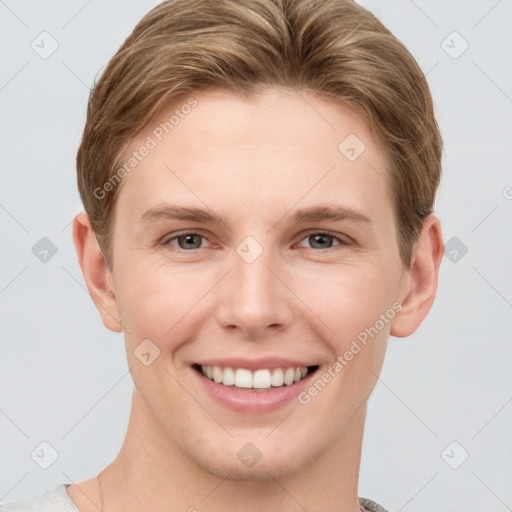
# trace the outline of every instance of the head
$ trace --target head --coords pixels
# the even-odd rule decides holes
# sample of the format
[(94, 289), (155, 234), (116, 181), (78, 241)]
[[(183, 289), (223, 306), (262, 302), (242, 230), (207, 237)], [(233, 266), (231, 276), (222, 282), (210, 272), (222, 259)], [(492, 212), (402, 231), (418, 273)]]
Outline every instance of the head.
[[(168, 444), (176, 446), (193, 462), (212, 473), (237, 478), (258, 478), (295, 471), (335, 445), (348, 425), (362, 412), (381, 368), (389, 335), (408, 336), (422, 323), (434, 300), (442, 251), (441, 225), (432, 212), (441, 170), (442, 144), (426, 79), (411, 54), (369, 11), (347, 0), (224, 0), (217, 2), (172, 0), (161, 3), (143, 18), (107, 66), (91, 94), (83, 138), (77, 156), (78, 184), (85, 211), (75, 219), (74, 236), (79, 259), (91, 295), (107, 328), (124, 333), (129, 364), (141, 405), (148, 414), (146, 428), (159, 431)], [(265, 412), (227, 408), (204, 390), (197, 364), (223, 360), (226, 356), (268, 363), (286, 358), (314, 368), (300, 397)], [(264, 455), (253, 469), (241, 464), (236, 452), (249, 441)], [(291, 417), (269, 436), (267, 432), (292, 411)], [(140, 351), (150, 352), (150, 364), (141, 363)]]

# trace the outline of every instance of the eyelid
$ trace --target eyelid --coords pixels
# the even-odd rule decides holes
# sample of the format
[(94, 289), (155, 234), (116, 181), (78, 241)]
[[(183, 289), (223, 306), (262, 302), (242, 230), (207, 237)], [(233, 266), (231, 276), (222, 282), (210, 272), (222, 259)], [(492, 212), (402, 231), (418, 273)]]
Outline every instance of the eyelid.
[[(353, 239), (347, 235), (342, 234), (333, 232), (329, 230), (323, 229), (311, 229), (301, 235), (299, 242), (301, 242), (306, 238), (314, 234), (327, 235), (331, 236), (340, 242), (339, 245), (349, 245), (355, 243)], [(331, 248), (321, 250), (324, 252), (332, 248)]]
[[(353, 244), (354, 240), (347, 235), (342, 234), (323, 229), (311, 229), (302, 233), (300, 238), (297, 243), (300, 243), (310, 236), (314, 234), (327, 235), (332, 237), (340, 243), (333, 247), (325, 249), (320, 249), (321, 252), (325, 252), (335, 247)], [(160, 241), (160, 244), (167, 246), (171, 246), (170, 242), (182, 236), (192, 234), (198, 235), (211, 243), (214, 243), (204, 233), (201, 229), (192, 230), (184, 230), (165, 235)], [(196, 249), (185, 250), (175, 246), (175, 249), (181, 252), (193, 253), (199, 249), (205, 248), (203, 246)], [(316, 251), (316, 249), (311, 248), (312, 249)]]
[[(211, 243), (213, 243), (208, 236), (204, 234), (204, 232), (200, 229), (196, 229), (194, 230), (190, 229), (188, 230), (184, 230), (176, 232), (166, 234), (165, 236), (160, 239), (159, 243), (166, 245), (170, 245), (170, 242), (182, 236), (189, 235), (200, 235), (203, 239), (207, 240)], [(186, 251), (177, 247), (177, 249), (186, 252), (192, 252), (193, 250)], [(196, 250), (198, 249), (193, 249)]]

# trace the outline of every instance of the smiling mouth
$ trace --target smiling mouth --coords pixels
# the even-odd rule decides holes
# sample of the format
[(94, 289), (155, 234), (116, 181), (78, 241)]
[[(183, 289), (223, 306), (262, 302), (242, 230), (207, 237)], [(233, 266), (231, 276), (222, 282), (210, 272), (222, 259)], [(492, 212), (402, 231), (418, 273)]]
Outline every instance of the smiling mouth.
[(214, 366), (209, 366), (193, 364), (192, 368), (209, 380), (223, 386), (242, 391), (252, 391), (261, 392), (270, 391), (295, 384), (315, 372), (319, 367), (319, 365), (299, 367), (292, 367), (268, 369), (261, 369), (253, 371), (245, 368), (238, 368)]

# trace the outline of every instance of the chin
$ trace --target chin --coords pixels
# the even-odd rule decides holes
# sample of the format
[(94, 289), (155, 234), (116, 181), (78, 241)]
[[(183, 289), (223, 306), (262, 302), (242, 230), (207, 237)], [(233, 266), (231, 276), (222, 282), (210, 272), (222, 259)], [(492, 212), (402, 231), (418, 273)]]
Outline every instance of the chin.
[(219, 463), (215, 464), (201, 460), (195, 460), (196, 464), (201, 467), (202, 470), (211, 475), (219, 478), (223, 480), (234, 481), (256, 482), (261, 481), (271, 481), (277, 479), (285, 479), (297, 473), (300, 469), (295, 461), (266, 461), (266, 463), (261, 459), (252, 467), (243, 467), (238, 460), (234, 463), (227, 460), (225, 464)]
[(270, 446), (260, 452), (261, 458), (252, 464), (243, 462), (245, 453), (253, 453), (257, 458), (256, 448), (248, 446), (245, 452), (238, 448), (231, 453), (231, 450), (217, 453), (210, 451), (207, 458), (197, 453), (189, 454), (190, 460), (204, 472), (224, 480), (233, 481), (271, 481), (277, 479), (286, 479), (301, 471), (307, 464), (309, 458), (307, 453), (297, 453), (297, 450), (290, 449), (285, 451), (274, 449)]

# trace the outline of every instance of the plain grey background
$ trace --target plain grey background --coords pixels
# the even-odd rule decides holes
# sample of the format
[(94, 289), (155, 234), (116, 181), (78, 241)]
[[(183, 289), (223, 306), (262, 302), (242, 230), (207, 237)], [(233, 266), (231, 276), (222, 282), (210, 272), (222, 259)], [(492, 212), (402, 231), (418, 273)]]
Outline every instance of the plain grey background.
[[(360, 478), (360, 495), (372, 498), (394, 511), (512, 511), (512, 376), (511, 367), (512, 287), (512, 172), (512, 0), (440, 1), (414, 0), (361, 0), (410, 50), (428, 76), (445, 145), (444, 174), (434, 212), (441, 218), (447, 250), (441, 269), (438, 298), (427, 320), (413, 336), (405, 339), (391, 338), (381, 377), (370, 400)], [(146, 11), (158, 3), (154, 0), (0, 0), (0, 211), (1, 239), (0, 290), (0, 503), (32, 497), (60, 482), (75, 482), (94, 476), (116, 456), (125, 434), (133, 385), (127, 366), (122, 335), (106, 331), (85, 287), (72, 244), (70, 221), (82, 209), (76, 187), (74, 159), (84, 125), (87, 99), (94, 79)]]

